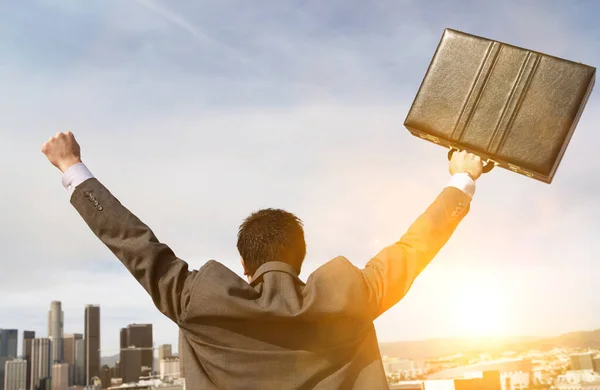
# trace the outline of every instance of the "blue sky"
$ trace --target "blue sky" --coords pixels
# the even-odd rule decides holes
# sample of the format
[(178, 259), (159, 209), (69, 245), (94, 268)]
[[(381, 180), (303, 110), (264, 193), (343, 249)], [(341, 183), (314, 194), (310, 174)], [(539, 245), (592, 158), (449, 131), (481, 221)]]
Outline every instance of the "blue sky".
[[(66, 333), (82, 332), (85, 303), (102, 305), (102, 346), (106, 355), (117, 352), (119, 328), (134, 322), (155, 324), (155, 343), (176, 343), (177, 328), (154, 309), (144, 291), (91, 233), (69, 203), (58, 172), (45, 161), (39, 146), (58, 131), (73, 130), (82, 147), (83, 160), (97, 177), (195, 269), (209, 259), (217, 259), (242, 275), (234, 240), (238, 224), (248, 213), (262, 207), (283, 207), (299, 215), (305, 222), (309, 253), (302, 277), (336, 255), (344, 255), (360, 267), (383, 246), (397, 240), (448, 181), (445, 150), (409, 136), (402, 124), (444, 28), (450, 27), (596, 66), (600, 63), (600, 3), (593, 1), (336, 1), (245, 1), (73, 0), (0, 3), (0, 134), (4, 151), (0, 156), (0, 212), (4, 221), (0, 227), (0, 327), (35, 330), (46, 337), (48, 309), (52, 300), (63, 301)], [(481, 178), (471, 212), (448, 244), (402, 302), (376, 321), (381, 341), (472, 335), (551, 335), (575, 330), (600, 328), (600, 299), (597, 293), (600, 218), (597, 152), (599, 144), (600, 100), (594, 92), (552, 186), (499, 170)]]

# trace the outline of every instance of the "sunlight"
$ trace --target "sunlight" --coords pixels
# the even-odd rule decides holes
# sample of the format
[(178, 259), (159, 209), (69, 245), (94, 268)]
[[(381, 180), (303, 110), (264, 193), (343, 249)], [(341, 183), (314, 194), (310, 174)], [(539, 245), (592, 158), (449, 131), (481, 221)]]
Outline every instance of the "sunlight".
[(507, 302), (508, 298), (503, 291), (488, 280), (484, 284), (484, 280), (474, 281), (469, 282), (457, 287), (452, 301), (454, 302), (453, 319), (456, 330), (464, 336), (477, 338), (484, 337), (496, 337), (506, 335), (512, 324), (512, 319), (508, 317)]

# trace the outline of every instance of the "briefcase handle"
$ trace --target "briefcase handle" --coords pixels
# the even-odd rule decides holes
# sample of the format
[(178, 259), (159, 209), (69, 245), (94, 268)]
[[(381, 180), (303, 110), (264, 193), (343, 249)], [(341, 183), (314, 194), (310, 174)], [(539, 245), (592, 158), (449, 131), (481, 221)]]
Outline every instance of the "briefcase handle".
[[(482, 171), (483, 173), (487, 173), (491, 171), (497, 163), (488, 159), (484, 164), (483, 167)], [(451, 147), (448, 153), (448, 160), (451, 160), (453, 153), (458, 149)]]

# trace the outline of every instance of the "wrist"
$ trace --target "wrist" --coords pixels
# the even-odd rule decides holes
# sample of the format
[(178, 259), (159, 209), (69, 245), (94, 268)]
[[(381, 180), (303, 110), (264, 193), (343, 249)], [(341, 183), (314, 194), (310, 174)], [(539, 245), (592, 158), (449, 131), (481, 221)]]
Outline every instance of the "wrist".
[(474, 196), (476, 184), (475, 182), (467, 172), (455, 172), (452, 176), (448, 184), (448, 186), (454, 187), (460, 190), (470, 197), (472, 198)]
[(475, 181), (477, 178), (472, 174), (468, 172), (464, 171), (450, 171), (451, 176), (460, 175), (464, 176), (468, 176), (471, 180)]
[(57, 166), (62, 173), (63, 173), (67, 170), (72, 166), (83, 162), (81, 160), (80, 158), (70, 158), (69, 159), (65, 159), (65, 160), (60, 162)]

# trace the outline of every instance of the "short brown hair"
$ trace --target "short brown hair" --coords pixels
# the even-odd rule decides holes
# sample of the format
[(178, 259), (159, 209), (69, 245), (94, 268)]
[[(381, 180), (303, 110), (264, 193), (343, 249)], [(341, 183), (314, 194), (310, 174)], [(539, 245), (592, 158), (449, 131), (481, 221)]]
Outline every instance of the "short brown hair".
[(306, 246), (303, 228), (303, 222), (293, 214), (284, 210), (268, 208), (253, 213), (245, 219), (239, 228), (237, 243), (238, 250), (244, 262), (246, 275), (253, 275), (260, 266), (268, 262), (277, 261), (290, 264), (299, 275), (306, 253)]

